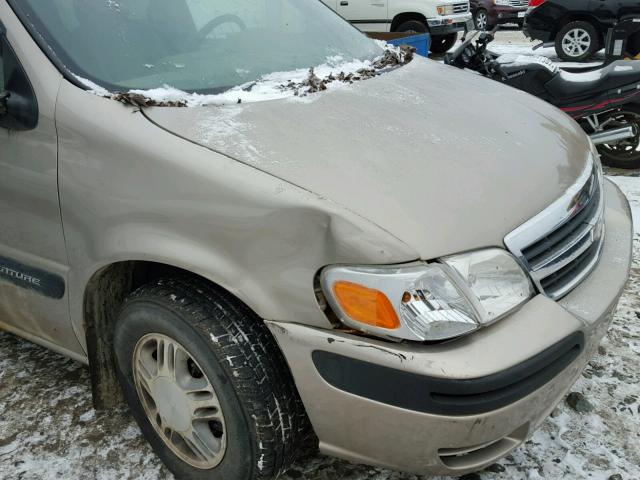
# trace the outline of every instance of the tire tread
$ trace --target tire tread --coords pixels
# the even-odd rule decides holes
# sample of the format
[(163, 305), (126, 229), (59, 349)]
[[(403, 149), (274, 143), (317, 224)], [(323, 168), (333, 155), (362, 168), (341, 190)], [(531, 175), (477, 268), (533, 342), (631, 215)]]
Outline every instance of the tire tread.
[(315, 437), (287, 364), (274, 338), (262, 320), (248, 307), (224, 290), (204, 280), (185, 275), (162, 278), (136, 289), (126, 300), (123, 309), (133, 302), (152, 300), (181, 313), (183, 318), (209, 343), (218, 361), (230, 380), (248, 416), (247, 421), (256, 435), (258, 449), (252, 479), (263, 480), (275, 478), (287, 470), (301, 451), (301, 446), (315, 443)]

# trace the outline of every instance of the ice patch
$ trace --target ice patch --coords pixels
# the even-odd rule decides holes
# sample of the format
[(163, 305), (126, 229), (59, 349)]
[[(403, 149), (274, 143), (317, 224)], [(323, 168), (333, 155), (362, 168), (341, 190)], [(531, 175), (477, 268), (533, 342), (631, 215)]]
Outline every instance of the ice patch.
[(95, 94), (99, 96), (110, 96), (110, 92), (88, 79), (75, 75), (74, 76), (78, 82), (79, 82), (87, 88), (88, 88), (90, 92)]
[(209, 110), (196, 125), (197, 136), (200, 141), (214, 150), (223, 150), (228, 146), (228, 142), (232, 139), (237, 149), (242, 153), (244, 157), (252, 161), (256, 162), (262, 157), (258, 149), (249, 140), (249, 133), (252, 127), (250, 124), (240, 121), (239, 117), (243, 110), (242, 107), (233, 105)]
[(95, 419), (95, 410), (90, 410), (79, 417), (79, 420), (82, 422), (86, 422), (84, 423), (91, 421)]

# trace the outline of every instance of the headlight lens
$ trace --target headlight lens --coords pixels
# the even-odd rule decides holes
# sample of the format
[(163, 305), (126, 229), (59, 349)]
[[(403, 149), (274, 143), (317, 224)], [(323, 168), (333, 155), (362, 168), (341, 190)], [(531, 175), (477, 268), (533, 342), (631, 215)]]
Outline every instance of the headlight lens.
[(437, 6), (437, 11), (439, 15), (448, 15), (453, 14), (453, 6), (454, 5), (451, 4), (447, 5), (441, 5)]
[(497, 5), (509, 5), (509, 0), (494, 0), (494, 4)]
[(529, 277), (513, 257), (505, 251), (497, 249), (488, 249), (461, 255), (446, 257), (441, 260), (454, 269), (472, 293), (474, 298), (478, 303), (479, 320), (481, 324), (490, 323), (517, 307), (532, 296), (533, 290)]
[(499, 249), (488, 249), (446, 257), (435, 263), (385, 267), (333, 266), (324, 269), (321, 276), (322, 286), (329, 303), (335, 312), (346, 325), (375, 335), (420, 341), (444, 340), (469, 333), (502, 317), (528, 300), (534, 293), (530, 280), (515, 259), (506, 251)]

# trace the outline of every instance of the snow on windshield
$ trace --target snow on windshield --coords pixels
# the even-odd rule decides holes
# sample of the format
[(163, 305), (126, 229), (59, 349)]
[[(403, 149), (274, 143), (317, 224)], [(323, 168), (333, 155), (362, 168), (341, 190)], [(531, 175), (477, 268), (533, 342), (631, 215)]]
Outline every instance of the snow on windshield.
[(142, 90), (131, 90), (127, 92), (109, 92), (89, 80), (76, 76), (76, 79), (94, 94), (116, 100), (122, 103), (142, 107), (158, 106), (191, 107), (213, 105), (223, 105), (258, 102), (293, 97), (304, 97), (310, 94), (374, 77), (392, 68), (409, 63), (414, 58), (415, 49), (407, 46), (395, 47), (383, 42), (379, 42), (384, 49), (384, 54), (372, 60), (346, 60), (340, 56), (329, 57), (323, 64), (307, 69), (299, 69), (287, 72), (276, 72), (265, 75), (256, 81), (237, 86), (221, 93), (208, 95), (186, 92), (166, 85), (161, 88)]

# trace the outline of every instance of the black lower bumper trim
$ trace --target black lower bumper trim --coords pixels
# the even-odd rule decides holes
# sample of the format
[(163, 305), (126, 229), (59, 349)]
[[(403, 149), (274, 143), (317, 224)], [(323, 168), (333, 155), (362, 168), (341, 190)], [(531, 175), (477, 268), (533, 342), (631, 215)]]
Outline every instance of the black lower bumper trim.
[(317, 350), (312, 353), (313, 362), (322, 378), (334, 387), (349, 393), (390, 405), (420, 412), (447, 415), (469, 415), (491, 411), (513, 403), (546, 384), (566, 368), (584, 349), (584, 336), (582, 332), (576, 332), (531, 358), (506, 370), (488, 376), (471, 379), (449, 379), (425, 376), (374, 364), (330, 352)]
[(437, 35), (447, 35), (452, 33), (456, 33), (464, 30), (465, 23), (456, 23), (452, 24), (436, 26), (429, 26), (429, 32), (432, 36)]

